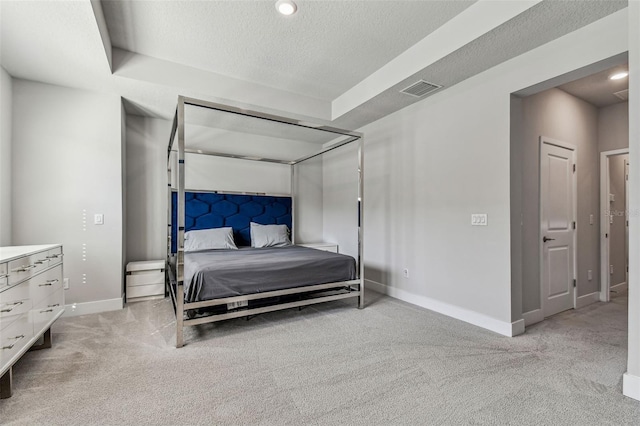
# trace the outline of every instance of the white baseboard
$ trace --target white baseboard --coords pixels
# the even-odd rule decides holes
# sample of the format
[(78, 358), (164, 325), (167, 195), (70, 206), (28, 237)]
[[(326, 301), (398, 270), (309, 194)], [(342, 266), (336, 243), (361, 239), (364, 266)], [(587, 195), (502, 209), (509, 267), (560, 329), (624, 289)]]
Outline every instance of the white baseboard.
[(519, 320), (511, 323), (511, 335), (508, 337), (513, 337), (524, 333), (525, 331), (525, 322), (524, 318)]
[(527, 326), (540, 322), (544, 320), (544, 314), (542, 310), (543, 309), (536, 309), (525, 313), (523, 313), (523, 317), (525, 324), (525, 326)]
[(610, 287), (610, 291), (614, 291), (618, 293), (618, 294), (623, 293), (628, 290), (628, 286), (627, 282), (623, 282), (618, 284), (617, 284)]
[(594, 292), (589, 294), (577, 297), (575, 309), (579, 309), (581, 308), (600, 301), (600, 292)]
[(628, 373), (623, 374), (623, 394), (626, 396), (640, 401), (640, 376), (631, 375)]
[(365, 280), (365, 288), (371, 290), (388, 295), (392, 297), (448, 316), (497, 333), (502, 335), (511, 337), (524, 332), (525, 323), (523, 319), (512, 323), (498, 320), (494, 318), (463, 308), (443, 302), (427, 297), (418, 295), (377, 282), (370, 280)]
[(599, 301), (602, 302), (609, 302), (609, 298), (607, 298), (607, 296), (603, 290), (602, 290), (598, 293), (599, 295)]
[(92, 314), (110, 311), (119, 310), (123, 308), (123, 298), (112, 299), (89, 302), (69, 304), (65, 306), (65, 312), (63, 317), (72, 317), (81, 315)]

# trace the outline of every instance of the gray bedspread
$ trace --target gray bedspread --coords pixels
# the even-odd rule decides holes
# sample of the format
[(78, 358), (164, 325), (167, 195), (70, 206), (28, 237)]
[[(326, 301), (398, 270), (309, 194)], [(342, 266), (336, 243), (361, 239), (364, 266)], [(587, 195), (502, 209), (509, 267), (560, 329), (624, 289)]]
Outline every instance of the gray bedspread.
[(185, 253), (184, 276), (185, 302), (191, 302), (271, 291), (317, 284), (336, 282), (355, 279), (356, 275), (356, 265), (353, 257), (300, 246), (290, 246), (286, 247), (260, 248), (242, 248), (238, 250), (213, 250), (198, 252)]

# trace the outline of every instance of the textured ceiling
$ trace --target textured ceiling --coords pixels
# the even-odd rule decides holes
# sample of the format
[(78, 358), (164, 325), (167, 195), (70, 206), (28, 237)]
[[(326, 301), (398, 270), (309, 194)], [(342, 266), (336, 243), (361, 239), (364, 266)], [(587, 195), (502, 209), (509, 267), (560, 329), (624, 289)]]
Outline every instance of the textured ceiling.
[(288, 18), (278, 14), (272, 1), (102, 1), (103, 8), (113, 47), (269, 86), (322, 99), (331, 100), (356, 84), (471, 5), (475, 1), (310, 1), (298, 0), (298, 13)]
[(421, 79), (444, 86), (445, 89), (518, 55), (533, 49), (623, 8), (627, 5), (626, 1), (548, 1), (542, 2), (435, 63), (383, 92), (360, 107), (335, 120), (335, 126), (346, 128), (358, 128), (422, 99), (416, 98), (399, 93), (404, 88)]
[[(357, 1), (298, 1), (300, 12), (292, 20), (275, 14), (274, 2), (231, 1), (227, 2), (176, 1), (144, 2), (102, 2), (109, 30), (101, 32), (99, 19), (90, 0), (51, 1), (0, 1), (0, 63), (13, 77), (121, 96), (129, 113), (172, 119), (178, 94), (350, 129), (355, 129), (421, 100), (397, 92), (420, 78), (445, 86), (438, 93), (480, 72), (626, 7), (627, 1), (565, 1), (521, 2), (523, 12), (504, 19), (460, 47), (443, 46), (444, 54), (412, 75), (405, 74), (375, 92), (369, 100), (360, 104), (330, 123), (331, 102), (326, 101), (391, 61), (406, 48), (440, 24), (439, 34), (449, 34), (461, 15), (445, 22), (454, 12), (453, 7), (479, 22), (488, 19), (487, 5), (500, 3), (482, 1), (473, 3), (405, 1), (401, 2)], [(112, 71), (102, 39), (146, 55), (114, 49)], [(163, 12), (146, 13), (135, 10), (157, 7)], [(250, 7), (264, 11), (264, 17), (245, 10)], [(204, 8), (214, 11), (212, 18), (204, 20)], [(293, 36), (302, 33), (316, 34), (318, 40), (305, 37)], [(279, 48), (275, 39), (285, 40), (286, 49)], [(280, 80), (283, 85), (275, 89), (270, 79)], [(403, 5), (400, 11), (392, 11), (391, 3)], [(171, 10), (179, 19), (172, 20), (166, 10)], [(283, 83), (281, 75), (294, 75)], [(325, 100), (309, 97), (312, 92)], [(344, 20), (341, 10), (352, 20)], [(437, 39), (446, 44), (447, 36)]]
[(604, 107), (625, 101), (612, 94), (622, 90), (628, 89), (628, 78), (616, 80), (610, 80), (609, 77), (617, 72), (628, 70), (628, 64), (623, 64), (588, 76), (557, 87), (568, 93), (594, 105), (599, 108)]

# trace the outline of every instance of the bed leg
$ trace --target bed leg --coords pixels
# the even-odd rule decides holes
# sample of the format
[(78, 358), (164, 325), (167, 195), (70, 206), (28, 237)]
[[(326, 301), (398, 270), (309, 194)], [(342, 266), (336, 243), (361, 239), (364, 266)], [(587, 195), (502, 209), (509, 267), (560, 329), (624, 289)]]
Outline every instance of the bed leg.
[(184, 289), (182, 283), (178, 283), (177, 287), (176, 296), (176, 348), (181, 348), (184, 344), (183, 334), (184, 320)]
[(183, 347), (184, 344), (183, 339), (183, 330), (182, 326), (179, 325), (177, 329), (176, 338), (176, 348), (180, 348)]
[(361, 281), (361, 283), (359, 286), (360, 294), (358, 297), (358, 309), (363, 309), (364, 307), (364, 287)]

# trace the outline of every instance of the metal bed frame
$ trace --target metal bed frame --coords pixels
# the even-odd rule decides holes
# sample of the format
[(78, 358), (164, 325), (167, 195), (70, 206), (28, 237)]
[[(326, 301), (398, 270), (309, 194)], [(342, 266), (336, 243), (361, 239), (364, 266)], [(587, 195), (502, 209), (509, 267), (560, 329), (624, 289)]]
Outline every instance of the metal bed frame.
[[(358, 297), (358, 308), (362, 309), (364, 305), (363, 219), (363, 135), (359, 133), (244, 109), (216, 103), (179, 96), (168, 146), (168, 218), (167, 241), (166, 293), (171, 294), (176, 316), (176, 348), (184, 346), (183, 327), (219, 321), (336, 300)], [(315, 285), (188, 303), (184, 303), (184, 244), (185, 222), (185, 154), (189, 153), (291, 165), (292, 228), (295, 229), (295, 208), (294, 189), (295, 165), (346, 145), (358, 141), (358, 233), (357, 278), (353, 280)], [(293, 161), (265, 158), (189, 149), (185, 148), (185, 105), (210, 109), (296, 126), (333, 133), (337, 137), (347, 137), (316, 152)], [(314, 297), (258, 307), (250, 307), (221, 314), (193, 318), (188, 314), (196, 309), (225, 305), (231, 303), (255, 301), (290, 295), (310, 295)], [(172, 216), (171, 212), (172, 194), (172, 164), (171, 153), (177, 151), (177, 158), (174, 165), (176, 174), (177, 198), (177, 254), (172, 254)], [(177, 138), (177, 150), (173, 145)], [(292, 231), (292, 242), (296, 242)]]

